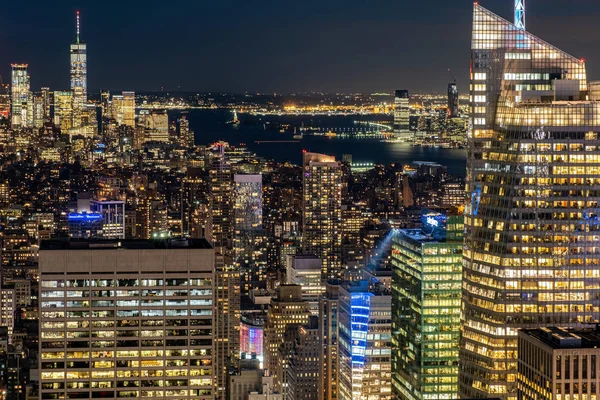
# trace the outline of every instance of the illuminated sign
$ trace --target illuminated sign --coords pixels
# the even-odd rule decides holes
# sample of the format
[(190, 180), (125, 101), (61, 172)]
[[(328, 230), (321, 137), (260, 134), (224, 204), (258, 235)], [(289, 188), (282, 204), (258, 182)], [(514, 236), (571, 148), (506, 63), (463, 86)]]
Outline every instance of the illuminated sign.
[(426, 217), (426, 223), (434, 227), (439, 227), (440, 224), (438, 220), (433, 217)]
[(97, 221), (102, 219), (103, 218), (101, 214), (89, 213), (72, 213), (68, 215), (68, 220), (71, 221)]

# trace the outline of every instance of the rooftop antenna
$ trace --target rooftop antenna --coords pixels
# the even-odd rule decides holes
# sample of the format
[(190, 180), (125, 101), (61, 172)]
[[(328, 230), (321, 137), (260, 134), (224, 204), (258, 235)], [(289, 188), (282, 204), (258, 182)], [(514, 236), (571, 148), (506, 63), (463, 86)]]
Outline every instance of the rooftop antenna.
[(525, 30), (525, 0), (515, 0), (515, 20), (514, 24), (518, 30)]
[(81, 43), (80, 42), (80, 13), (78, 9), (76, 12), (76, 35), (77, 33), (76, 40), (77, 44)]
[(448, 68), (448, 71), (453, 80), (454, 84), (458, 83), (457, 82), (457, 81), (450, 68)]

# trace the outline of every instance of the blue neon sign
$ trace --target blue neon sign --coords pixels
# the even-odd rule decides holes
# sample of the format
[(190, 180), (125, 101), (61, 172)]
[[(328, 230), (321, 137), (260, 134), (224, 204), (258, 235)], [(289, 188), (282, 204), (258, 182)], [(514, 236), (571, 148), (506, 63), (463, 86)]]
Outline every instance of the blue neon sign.
[(101, 214), (91, 213), (72, 213), (68, 215), (68, 220), (71, 221), (95, 221), (100, 220), (103, 218)]

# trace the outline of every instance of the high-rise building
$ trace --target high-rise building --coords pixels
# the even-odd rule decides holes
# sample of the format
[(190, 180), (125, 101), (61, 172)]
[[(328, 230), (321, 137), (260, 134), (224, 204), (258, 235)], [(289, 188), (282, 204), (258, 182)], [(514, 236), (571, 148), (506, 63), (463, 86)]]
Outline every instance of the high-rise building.
[(87, 65), (86, 44), (80, 40), (80, 15), (78, 10), (76, 13), (76, 39), (70, 46), (70, 85), (73, 96), (73, 127), (78, 128), (82, 126), (82, 121), (84, 113), (86, 109), (87, 99)]
[(231, 162), (225, 154), (226, 143), (218, 143), (215, 147), (216, 151), (209, 173), (210, 209), (211, 213), (209, 221), (210, 226), (209, 228), (210, 240), (218, 251), (223, 252), (223, 249), (232, 247), (232, 203), (233, 177), (231, 167)]
[(304, 254), (318, 256), (322, 261), (322, 280), (337, 279), (342, 276), (341, 263), (341, 241), (342, 173), (340, 165), (335, 159), (335, 157), (316, 153), (305, 152), (303, 159), (303, 246)]
[(278, 289), (277, 297), (272, 299), (268, 309), (267, 319), (264, 331), (264, 337), (265, 367), (274, 378), (274, 389), (281, 390), (285, 377), (281, 376), (282, 364), (286, 361), (279, 358), (279, 348), (284, 342), (284, 335), (288, 327), (303, 325), (307, 323), (310, 315), (309, 304), (302, 299), (302, 288), (298, 285), (281, 285)]
[(517, 399), (518, 329), (553, 325), (569, 327), (599, 322), (600, 309), (596, 297), (600, 258), (598, 254), (598, 195), (600, 191), (600, 152), (596, 144), (598, 140), (600, 103), (586, 100), (587, 84), (585, 62), (571, 56), (475, 3), (474, 7), (471, 70), (471, 130), (468, 141), (467, 178), (468, 204), (466, 208), (463, 274), (463, 329), (461, 337), (459, 387), (461, 397)]
[(73, 127), (73, 92), (67, 91), (54, 91), (54, 124), (60, 128), (63, 134), (67, 134), (69, 130)]
[(339, 295), (338, 322), (339, 326), (338, 399), (347, 400), (376, 398), (380, 400), (392, 400), (391, 369), (391, 324), (392, 320), (391, 299), (390, 293), (381, 286), (367, 281), (345, 282), (340, 286)]
[(233, 220), (233, 252), (234, 264), (239, 268), (243, 294), (248, 294), (251, 289), (264, 286), (266, 278), (267, 250), (267, 237), (262, 218), (263, 203), (262, 198), (262, 174), (236, 174), (234, 176), (232, 222)]
[(151, 241), (64, 241), (54, 240), (42, 242), (39, 261), (40, 283), (40, 398), (101, 398), (143, 397), (189, 399), (213, 399), (213, 328), (214, 254), (212, 248), (204, 239), (195, 240)]
[(458, 392), (458, 374), (462, 269), (462, 253), (464, 224), (463, 215), (450, 215), (424, 210), (422, 214), (422, 229), (404, 229), (394, 231), (392, 239), (392, 345), (392, 364), (393, 392), (397, 398), (417, 400), (431, 400), (456, 399)]
[(325, 293), (325, 284), (322, 282), (321, 275), (322, 268), (321, 261), (318, 257), (310, 255), (287, 255), (288, 259), (286, 265), (286, 274), (287, 284), (301, 285), (302, 289), (302, 296), (304, 301), (309, 301), (313, 314), (318, 315), (318, 304), (320, 297)]
[(410, 130), (410, 113), (409, 100), (410, 98), (408, 90), (396, 90), (394, 104), (395, 104), (394, 117), (394, 134), (397, 139), (404, 142), (409, 142), (414, 140), (414, 135)]
[(326, 283), (326, 292), (319, 302), (319, 325), (321, 342), (320, 346), (321, 350), (319, 357), (319, 363), (322, 367), (320, 378), (319, 391), (319, 400), (336, 400), (338, 397), (338, 337), (339, 333), (338, 326), (338, 310), (339, 282), (335, 281), (331, 281)]
[(287, 336), (291, 339), (288, 346), (284, 346), (280, 347), (280, 353), (287, 364), (286, 369), (285, 389), (284, 394), (286, 399), (291, 400), (319, 400), (319, 386), (321, 367), (319, 362), (321, 353), (318, 322), (318, 317), (312, 315), (306, 325), (298, 326), (294, 326), (288, 329), (288, 333), (293, 333)]
[(582, 398), (597, 399), (600, 395), (600, 332), (597, 328), (593, 329), (568, 329), (553, 327), (545, 327), (534, 329), (523, 329), (518, 331), (518, 398), (524, 400), (539, 400), (578, 399)]
[(12, 64), (11, 67), (12, 72), (11, 85), (11, 98), (12, 102), (11, 111), (11, 125), (13, 129), (24, 128), (30, 126), (29, 121), (33, 119), (33, 117), (30, 113), (31, 106), (30, 102), (31, 98), (30, 87), (30, 77), (28, 73), (28, 64)]
[(458, 88), (456, 83), (449, 83), (448, 86), (448, 108), (447, 113), (448, 117), (453, 118), (459, 116), (459, 93)]
[(135, 127), (135, 91), (123, 91), (122, 94), (121, 112), (122, 118), (122, 124), (131, 127)]
[(37, 93), (32, 97), (33, 101), (32, 109), (33, 113), (33, 127), (38, 129), (42, 127), (45, 121), (45, 116), (44, 99), (41, 93)]
[(0, 119), (8, 119), (10, 115), (11, 111), (11, 98), (10, 85), (2, 83), (2, 79), (0, 75)]

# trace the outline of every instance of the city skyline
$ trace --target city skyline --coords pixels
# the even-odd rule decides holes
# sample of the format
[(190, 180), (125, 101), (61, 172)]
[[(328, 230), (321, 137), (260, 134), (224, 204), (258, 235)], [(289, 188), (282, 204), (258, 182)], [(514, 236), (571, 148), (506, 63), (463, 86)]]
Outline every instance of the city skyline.
[[(8, 81), (10, 63), (29, 63), (33, 87), (69, 88), (68, 66), (59, 55), (67, 54), (64, 43), (72, 43), (75, 33), (75, 12), (80, 9), (82, 21), (81, 37), (89, 46), (89, 93), (97, 93), (100, 88), (144, 91), (177, 90), (205, 92), (211, 91), (234, 92), (254, 91), (269, 92), (323, 91), (328, 92), (377, 92), (405, 88), (411, 91), (435, 91), (442, 94), (451, 78), (446, 71), (450, 67), (457, 78), (460, 90), (467, 85), (471, 1), (451, 2), (435, 0), (420, 4), (379, 3), (366, 7), (357, 1), (291, 4), (273, 5), (269, 7), (241, 3), (236, 0), (229, 5), (185, 5), (186, 13), (179, 13), (180, 7), (151, 3), (141, 7), (135, 1), (119, 7), (120, 12), (106, 13), (107, 2), (100, 6), (85, 2), (62, 1), (49, 7), (35, 1), (31, 8), (15, 3), (8, 5), (0, 20), (5, 28), (0, 47), (7, 61), (0, 68), (4, 81)], [(600, 14), (600, 6), (591, 1), (580, 1), (577, 8), (565, 10), (565, 0), (529, 0), (528, 11), (536, 16), (527, 26), (545, 40), (564, 48), (569, 42), (573, 54), (599, 67), (600, 62), (590, 50), (592, 43), (600, 38), (593, 28), (594, 21)], [(480, 3), (512, 21), (512, 0), (488, 0)], [(406, 40), (398, 40), (399, 28), (406, 28)], [(590, 79), (600, 76), (600, 67), (590, 70)], [(550, 27), (560, 21), (564, 28), (558, 31)], [(25, 17), (30, 21), (26, 28), (20, 23)]]

